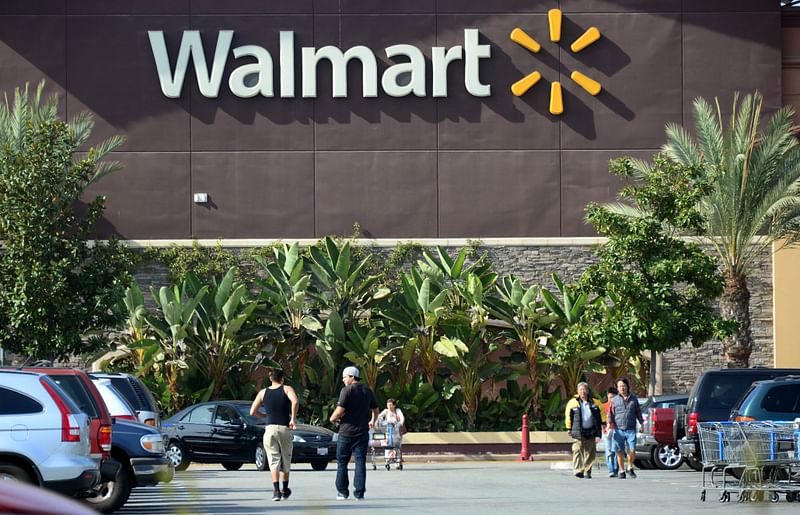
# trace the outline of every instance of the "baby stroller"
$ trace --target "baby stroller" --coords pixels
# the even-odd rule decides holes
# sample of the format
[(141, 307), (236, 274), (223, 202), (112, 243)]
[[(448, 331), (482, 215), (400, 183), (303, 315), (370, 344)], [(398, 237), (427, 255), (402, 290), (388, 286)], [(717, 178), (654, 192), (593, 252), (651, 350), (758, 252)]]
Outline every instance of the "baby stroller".
[(377, 451), (384, 452), (385, 470), (390, 470), (392, 464), (396, 469), (403, 470), (402, 447), (402, 434), (396, 424), (390, 422), (384, 426), (379, 426), (373, 429), (369, 444), (371, 449), (371, 461), (373, 470), (377, 470), (377, 463), (380, 458), (376, 458)]

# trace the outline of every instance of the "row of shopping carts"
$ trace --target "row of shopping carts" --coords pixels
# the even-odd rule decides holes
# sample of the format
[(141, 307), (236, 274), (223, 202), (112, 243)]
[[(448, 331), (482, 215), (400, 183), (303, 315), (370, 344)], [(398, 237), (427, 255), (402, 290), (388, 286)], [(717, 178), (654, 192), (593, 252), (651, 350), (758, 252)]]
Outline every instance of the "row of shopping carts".
[(719, 502), (729, 502), (734, 495), (738, 502), (763, 501), (779, 502), (782, 493), (788, 502), (800, 501), (800, 425), (796, 422), (714, 422), (698, 424), (703, 463), (701, 500), (705, 502), (707, 490), (712, 489), (719, 492)]

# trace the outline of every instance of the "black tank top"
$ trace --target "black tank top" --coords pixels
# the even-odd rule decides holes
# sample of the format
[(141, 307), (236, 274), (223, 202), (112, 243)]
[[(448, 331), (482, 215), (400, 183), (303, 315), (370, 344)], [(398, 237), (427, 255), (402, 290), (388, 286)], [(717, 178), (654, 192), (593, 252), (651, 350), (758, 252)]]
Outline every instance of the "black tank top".
[(279, 388), (273, 389), (267, 388), (263, 398), (262, 405), (266, 412), (266, 425), (279, 425), (288, 426), (291, 418), (291, 402), (284, 390), (284, 386), (282, 384)]

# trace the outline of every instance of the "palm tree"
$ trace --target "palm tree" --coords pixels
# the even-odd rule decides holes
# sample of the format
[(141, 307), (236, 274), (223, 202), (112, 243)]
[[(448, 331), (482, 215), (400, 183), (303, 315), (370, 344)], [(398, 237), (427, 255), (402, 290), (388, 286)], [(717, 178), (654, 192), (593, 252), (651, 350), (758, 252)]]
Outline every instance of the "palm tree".
[[(41, 80), (32, 92), (28, 82), (23, 89), (16, 88), (13, 102), (5, 94), (0, 106), (0, 140), (11, 146), (21, 147), (27, 126), (39, 127), (59, 119), (57, 94), (44, 99), (45, 80)], [(83, 159), (89, 161), (94, 167), (94, 171), (83, 185), (84, 189), (108, 175), (121, 169), (121, 164), (116, 161), (102, 161), (105, 157), (125, 142), (125, 136), (113, 136), (94, 145)], [(74, 149), (78, 149), (88, 141), (94, 126), (93, 114), (87, 112), (81, 112), (66, 124), (74, 139), (72, 143)]]
[(667, 142), (662, 149), (668, 157), (682, 164), (701, 168), (714, 179), (714, 190), (701, 203), (701, 210), (706, 220), (705, 238), (718, 256), (726, 282), (719, 306), (723, 317), (737, 321), (739, 325), (738, 331), (723, 340), (726, 361), (731, 368), (748, 367), (753, 345), (749, 308), (750, 295), (747, 283), (747, 273), (754, 260), (776, 241), (784, 240), (784, 245), (797, 241), (800, 218), (800, 146), (795, 136), (793, 123), (794, 111), (786, 106), (773, 115), (761, 132), (759, 128), (763, 102), (761, 94), (745, 95), (740, 104), (738, 94), (734, 96), (732, 113), (726, 127), (717, 98), (714, 107), (700, 97), (694, 101), (693, 112), (697, 135), (694, 139), (684, 127), (669, 123), (666, 128)]

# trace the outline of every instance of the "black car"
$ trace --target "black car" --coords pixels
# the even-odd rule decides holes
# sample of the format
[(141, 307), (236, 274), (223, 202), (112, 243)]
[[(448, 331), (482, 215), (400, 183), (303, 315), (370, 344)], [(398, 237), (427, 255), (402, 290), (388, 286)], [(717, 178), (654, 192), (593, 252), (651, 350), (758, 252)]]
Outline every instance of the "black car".
[[(177, 471), (186, 470), (192, 461), (200, 463), (221, 463), (226, 470), (238, 470), (245, 463), (254, 463), (258, 470), (268, 470), (268, 465), (263, 445), (265, 419), (253, 417), (249, 414), (251, 401), (215, 401), (197, 404), (186, 408), (162, 422), (162, 428), (168, 439), (167, 453)], [(329, 462), (336, 459), (336, 433), (325, 428), (302, 424), (294, 432), (293, 463), (310, 463), (313, 469), (319, 471), (326, 469)]]
[(698, 423), (707, 422), (725, 421), (729, 419), (732, 410), (754, 382), (772, 379), (783, 376), (800, 374), (800, 369), (741, 368), (739, 369), (722, 369), (706, 371), (699, 377), (691, 391), (685, 414), (685, 437), (681, 438), (678, 442), (681, 451), (689, 465), (696, 470), (703, 470), (702, 457), (699, 444)]
[(773, 380), (758, 381), (752, 384), (750, 388), (731, 412), (730, 416), (731, 420), (743, 422), (748, 421), (793, 421), (800, 416), (800, 375), (779, 377)]

